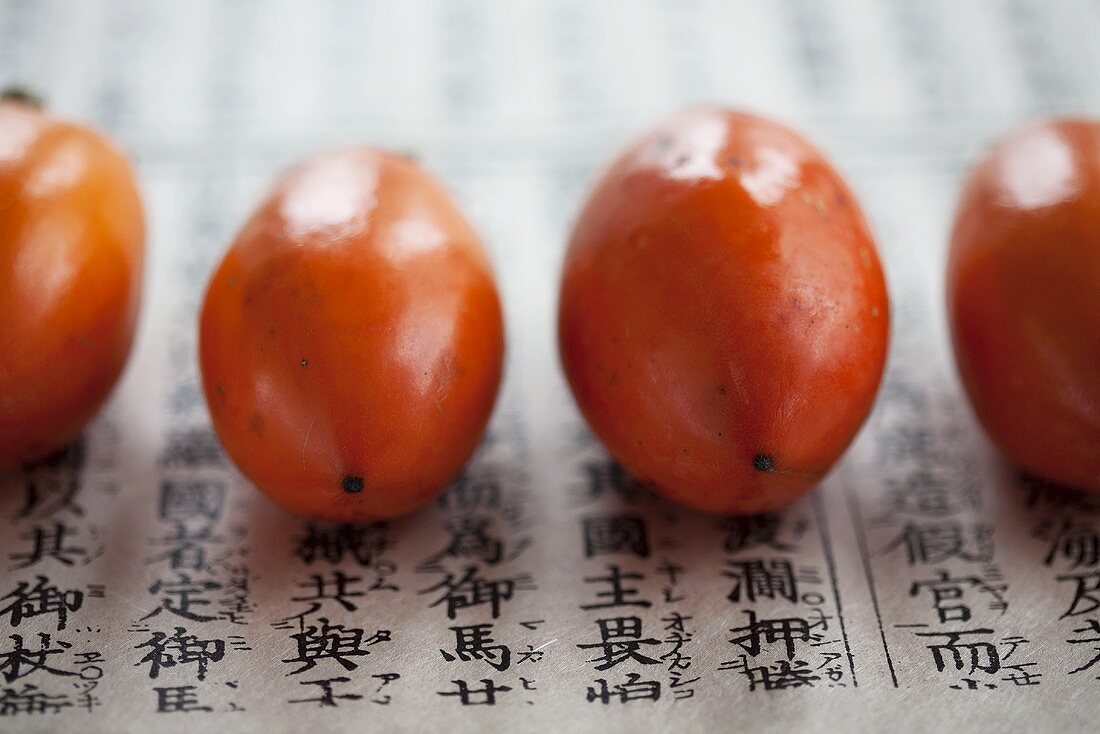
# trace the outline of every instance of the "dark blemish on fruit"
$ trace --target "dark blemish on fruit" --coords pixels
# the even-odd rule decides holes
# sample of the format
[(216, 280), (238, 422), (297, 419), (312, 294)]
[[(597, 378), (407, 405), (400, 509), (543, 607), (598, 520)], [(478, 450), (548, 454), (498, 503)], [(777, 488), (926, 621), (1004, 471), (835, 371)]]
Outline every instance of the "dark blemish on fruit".
[(365, 485), (363, 477), (348, 475), (343, 478), (342, 483), (342, 488), (344, 492), (351, 494), (357, 494), (362, 492)]
[(300, 363), (302, 367), (307, 367), (309, 364), (309, 360), (304, 358), (300, 360)]
[(775, 471), (774, 459), (769, 454), (759, 453), (753, 457), (753, 467), (757, 470), (763, 472), (770, 472)]

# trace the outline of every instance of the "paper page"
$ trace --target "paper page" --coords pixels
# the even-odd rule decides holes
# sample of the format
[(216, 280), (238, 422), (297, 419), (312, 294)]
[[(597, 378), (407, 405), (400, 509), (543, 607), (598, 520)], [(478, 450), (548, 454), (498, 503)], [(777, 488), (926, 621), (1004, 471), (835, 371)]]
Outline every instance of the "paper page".
[[(0, 731), (672, 731), (749, 729), (756, 731), (1092, 730), (1100, 713), (1100, 501), (1027, 482), (997, 456), (972, 416), (955, 375), (944, 323), (942, 263), (954, 200), (966, 168), (999, 135), (1028, 118), (1100, 109), (1100, 6), (1091, 2), (814, 1), (759, 2), (473, 2), (28, 2), (0, 1), (0, 81), (32, 85), (63, 115), (95, 122), (133, 154), (149, 214), (149, 261), (139, 336), (125, 377), (106, 410), (62, 460), (0, 481)], [(557, 278), (572, 219), (599, 169), (636, 134), (683, 106), (702, 100), (750, 109), (793, 124), (818, 144), (851, 182), (874, 228), (892, 290), (891, 360), (876, 409), (846, 458), (819, 488), (783, 513), (728, 520), (684, 511), (643, 491), (612, 464), (585, 428), (559, 370), (554, 337)], [(210, 429), (195, 360), (196, 314), (210, 270), (278, 171), (308, 153), (354, 142), (413, 152), (447, 184), (491, 249), (508, 321), (507, 374), (489, 435), (465, 472), (436, 503), (408, 518), (373, 526), (327, 526), (294, 518), (271, 504), (229, 465)]]

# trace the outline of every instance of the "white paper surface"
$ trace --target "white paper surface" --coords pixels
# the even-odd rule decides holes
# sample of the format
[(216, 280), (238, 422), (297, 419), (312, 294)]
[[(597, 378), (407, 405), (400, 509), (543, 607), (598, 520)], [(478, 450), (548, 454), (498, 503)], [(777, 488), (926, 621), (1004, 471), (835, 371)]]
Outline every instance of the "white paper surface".
[[(137, 160), (150, 219), (146, 297), (136, 349), (121, 387), (67, 463), (0, 480), (0, 731), (397, 731), (401, 730), (762, 731), (1093, 730), (1100, 712), (1100, 501), (1028, 484), (995, 455), (969, 412), (951, 365), (942, 308), (942, 263), (953, 200), (966, 167), (999, 133), (1036, 116), (1100, 110), (1100, 6), (1093, 2), (815, 1), (768, 3), (616, 2), (38, 2), (0, 1), (0, 81), (33, 85), (63, 115), (89, 120), (108, 130)], [(821, 146), (854, 186), (875, 229), (893, 295), (893, 338), (889, 370), (874, 414), (845, 460), (813, 495), (773, 517), (734, 521), (690, 513), (634, 490), (586, 433), (559, 371), (553, 335), (557, 276), (570, 223), (591, 179), (630, 137), (684, 105), (700, 100), (748, 108), (793, 124)], [(492, 251), (508, 320), (508, 371), (490, 436), (461, 479), (435, 506), (382, 528), (312, 527), (272, 506), (227, 464), (211, 434), (195, 365), (195, 314), (209, 271), (277, 171), (304, 154), (337, 145), (363, 142), (416, 153), (453, 191)]]

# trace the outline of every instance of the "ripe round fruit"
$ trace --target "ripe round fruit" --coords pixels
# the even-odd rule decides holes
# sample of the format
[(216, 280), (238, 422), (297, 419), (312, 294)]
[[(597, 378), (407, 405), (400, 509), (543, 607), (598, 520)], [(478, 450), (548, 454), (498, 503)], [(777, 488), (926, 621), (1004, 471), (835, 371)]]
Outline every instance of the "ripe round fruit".
[(559, 341), (564, 370), (585, 418), (614, 457), (641, 481), (682, 504), (711, 512), (741, 514), (763, 512), (786, 505), (810, 489), (839, 458), (867, 416), (881, 378), (888, 340), (888, 304), (885, 284), (872, 238), (851, 192), (819, 152), (792, 130), (751, 114), (699, 108), (677, 116), (635, 142), (612, 164), (583, 207), (566, 256), (560, 294)]
[(970, 175), (961, 195), (952, 237), (947, 274), (948, 311), (958, 369), (976, 414), (992, 439), (1010, 460), (1040, 477), (1079, 488), (1100, 491), (1100, 121), (1057, 120), (1019, 130), (999, 143)]
[(490, 266), (477, 236), (439, 185), (411, 161), (398, 156), (361, 147), (324, 154), (307, 161), (285, 174), (238, 235), (211, 280), (200, 319), (200, 358), (205, 394), (218, 436), (239, 469), (273, 500), (295, 513), (332, 521), (363, 522), (399, 516), (431, 500), (460, 470), (478, 444), (491, 413), (502, 371), (503, 329), (501, 309)]
[(102, 135), (86, 127), (56, 119), (25, 98), (8, 95), (0, 103), (0, 471), (35, 462), (75, 438), (105, 402), (125, 366), (132, 343), (140, 301), (144, 244), (144, 216), (134, 175), (125, 157)]

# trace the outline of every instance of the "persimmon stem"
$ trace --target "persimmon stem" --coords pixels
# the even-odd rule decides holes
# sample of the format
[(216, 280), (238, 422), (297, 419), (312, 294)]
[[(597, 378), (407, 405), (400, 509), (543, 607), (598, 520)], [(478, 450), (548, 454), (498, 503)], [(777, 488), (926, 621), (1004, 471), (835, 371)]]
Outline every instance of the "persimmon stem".
[(26, 87), (15, 85), (4, 88), (0, 93), (0, 101), (17, 103), (22, 104), (38, 109), (43, 109), (45, 105), (43, 98)]

